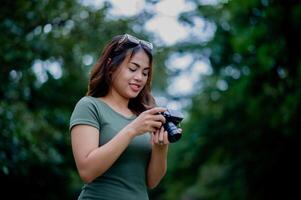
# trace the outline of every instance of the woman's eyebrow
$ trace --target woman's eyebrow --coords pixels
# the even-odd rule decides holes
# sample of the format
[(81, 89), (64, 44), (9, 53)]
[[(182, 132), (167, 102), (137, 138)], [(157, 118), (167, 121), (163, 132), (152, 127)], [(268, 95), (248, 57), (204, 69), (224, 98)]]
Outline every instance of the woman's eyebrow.
[[(141, 67), (138, 63), (132, 62), (130, 62), (139, 68), (141, 68)], [(150, 67), (145, 67), (144, 70), (150, 69)]]

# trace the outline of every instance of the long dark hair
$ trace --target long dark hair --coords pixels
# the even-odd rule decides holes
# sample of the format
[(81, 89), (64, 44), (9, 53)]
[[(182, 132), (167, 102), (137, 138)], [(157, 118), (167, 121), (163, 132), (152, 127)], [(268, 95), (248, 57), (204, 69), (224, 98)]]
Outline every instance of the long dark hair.
[(121, 48), (119, 42), (124, 35), (118, 35), (113, 38), (105, 47), (97, 63), (93, 67), (90, 74), (88, 87), (87, 96), (99, 97), (103, 97), (107, 95), (110, 89), (112, 81), (112, 73), (116, 71), (120, 65), (125, 59), (128, 54), (132, 58), (138, 51), (144, 51), (149, 59), (149, 63), (150, 67), (149, 74), (146, 84), (139, 94), (134, 98), (129, 100), (128, 106), (131, 111), (137, 115), (146, 110), (150, 108), (155, 106), (155, 102), (154, 98), (151, 93), (152, 67), (153, 57), (151, 52), (147, 48), (140, 44), (135, 45), (135, 46), (130, 48), (126, 46), (126, 42)]

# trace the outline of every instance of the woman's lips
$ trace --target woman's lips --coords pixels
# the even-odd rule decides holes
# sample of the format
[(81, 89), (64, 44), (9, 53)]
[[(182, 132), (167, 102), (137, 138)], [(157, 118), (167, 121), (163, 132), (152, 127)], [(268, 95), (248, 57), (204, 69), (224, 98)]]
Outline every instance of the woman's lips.
[(138, 92), (139, 91), (141, 86), (138, 84), (130, 83), (130, 84), (131, 89), (135, 92)]

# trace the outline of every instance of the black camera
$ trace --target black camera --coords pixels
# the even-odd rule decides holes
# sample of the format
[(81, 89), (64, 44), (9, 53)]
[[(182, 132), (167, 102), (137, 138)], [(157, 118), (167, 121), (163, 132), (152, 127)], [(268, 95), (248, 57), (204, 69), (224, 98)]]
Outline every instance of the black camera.
[(183, 116), (181, 113), (174, 110), (168, 110), (162, 113), (161, 114), (165, 117), (166, 121), (163, 125), (163, 126), (165, 130), (168, 134), (168, 139), (170, 143), (173, 143), (177, 141), (181, 138), (182, 134), (178, 131), (177, 125), (183, 120)]

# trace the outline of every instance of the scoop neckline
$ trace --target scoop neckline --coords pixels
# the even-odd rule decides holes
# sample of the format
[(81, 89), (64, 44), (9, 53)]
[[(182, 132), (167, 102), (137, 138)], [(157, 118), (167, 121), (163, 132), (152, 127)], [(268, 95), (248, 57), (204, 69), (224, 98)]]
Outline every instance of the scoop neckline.
[(108, 104), (103, 100), (102, 99), (98, 97), (95, 97), (89, 96), (97, 100), (102, 103), (111, 110), (115, 113), (123, 118), (128, 119), (126, 120), (131, 120), (136, 118), (136, 115), (134, 114), (130, 116), (126, 116), (117, 111)]

